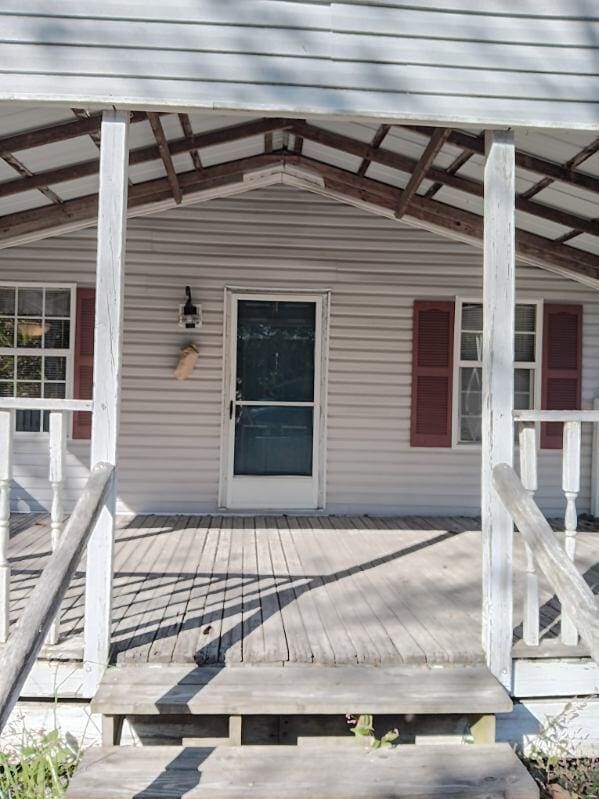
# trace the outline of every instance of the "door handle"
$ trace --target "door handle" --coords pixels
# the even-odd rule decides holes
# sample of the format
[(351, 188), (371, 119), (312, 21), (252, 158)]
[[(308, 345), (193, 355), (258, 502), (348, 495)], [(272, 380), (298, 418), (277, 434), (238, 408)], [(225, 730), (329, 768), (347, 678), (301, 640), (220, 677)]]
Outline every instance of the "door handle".
[(234, 401), (232, 400), (230, 400), (229, 407), (229, 418), (230, 420), (233, 418), (234, 406)]

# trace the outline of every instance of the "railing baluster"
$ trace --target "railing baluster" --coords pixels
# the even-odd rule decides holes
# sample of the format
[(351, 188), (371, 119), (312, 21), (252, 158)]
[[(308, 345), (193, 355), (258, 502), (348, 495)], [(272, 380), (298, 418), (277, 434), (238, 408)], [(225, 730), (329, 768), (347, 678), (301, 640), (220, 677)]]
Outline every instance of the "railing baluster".
[[(61, 411), (51, 411), (49, 423), (49, 479), (52, 491), (52, 498), (50, 518), (51, 526), (51, 544), (53, 553), (59, 544), (62, 533), (64, 516), (63, 503), (64, 468), (66, 449), (66, 423), (65, 414)], [(59, 609), (50, 627), (47, 639), (47, 644), (57, 644), (59, 637), (60, 613)]]
[(0, 643), (6, 642), (9, 634), (10, 602), (10, 565), (8, 559), (8, 547), (10, 532), (10, 500), (12, 473), (12, 454), (13, 424), (14, 410), (0, 410)]
[[(566, 508), (564, 522), (565, 529), (564, 542), (566, 553), (571, 561), (575, 561), (576, 547), (577, 518), (576, 501), (580, 488), (581, 423), (578, 421), (569, 421), (564, 423), (563, 440), (562, 485), (566, 500)], [(571, 619), (571, 614), (568, 609), (562, 607), (561, 626), (561, 635), (562, 643), (575, 646), (578, 642), (578, 632)]]
[[(540, 635), (539, 613), (540, 609), (539, 600), (539, 584), (535, 561), (529, 546), (525, 543), (526, 559), (526, 567), (525, 590), (523, 622), (523, 639), (526, 645), (538, 646)], [(519, 429), (519, 445), (521, 482), (528, 493), (533, 499), (538, 487), (537, 463), (536, 426), (534, 422), (521, 422)]]

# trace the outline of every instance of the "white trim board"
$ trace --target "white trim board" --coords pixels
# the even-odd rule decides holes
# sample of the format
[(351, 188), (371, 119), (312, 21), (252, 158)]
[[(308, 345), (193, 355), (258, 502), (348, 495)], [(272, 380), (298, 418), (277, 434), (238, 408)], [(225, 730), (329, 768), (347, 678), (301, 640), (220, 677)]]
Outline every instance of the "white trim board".
[(523, 698), (556, 697), (568, 697), (599, 694), (599, 665), (588, 658), (572, 658), (550, 659), (539, 658), (537, 659), (514, 659), (512, 668), (513, 676), (513, 684), (512, 693), (514, 697)]

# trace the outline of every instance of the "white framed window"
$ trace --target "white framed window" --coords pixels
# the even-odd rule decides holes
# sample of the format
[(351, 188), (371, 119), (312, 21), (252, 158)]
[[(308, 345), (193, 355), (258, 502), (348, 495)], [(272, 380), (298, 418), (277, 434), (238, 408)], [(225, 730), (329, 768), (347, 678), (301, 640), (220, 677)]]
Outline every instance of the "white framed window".
[[(466, 446), (479, 445), (481, 441), (482, 390), (482, 341), (483, 307), (481, 301), (458, 298), (456, 302), (453, 396), (453, 446)], [(517, 302), (515, 310), (514, 373), (514, 408), (519, 409), (540, 408), (540, 393), (542, 342), (542, 302), (535, 300)]]
[[(75, 333), (75, 285), (58, 284), (8, 283), (0, 282), (0, 396), (26, 398), (63, 398), (72, 396), (74, 339)], [(48, 431), (48, 413), (37, 411), (18, 411), (15, 416), (16, 433), (40, 434)]]

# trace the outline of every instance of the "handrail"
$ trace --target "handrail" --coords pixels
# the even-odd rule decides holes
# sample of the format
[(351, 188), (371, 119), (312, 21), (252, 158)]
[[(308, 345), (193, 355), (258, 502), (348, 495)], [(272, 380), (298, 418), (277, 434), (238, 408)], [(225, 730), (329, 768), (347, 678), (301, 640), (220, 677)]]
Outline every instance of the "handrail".
[(58, 546), (52, 555), (29, 599), (26, 607), (0, 658), (0, 731), (2, 730), (19, 696), (26, 679), (35, 661), (74, 574), (104, 502), (115, 467), (106, 463), (99, 463), (93, 467), (84, 489), (66, 526)]
[(37, 410), (45, 411), (84, 412), (93, 410), (93, 400), (42, 398), (22, 398), (4, 397), (0, 399), (0, 410), (26, 410), (30, 411)]
[(493, 484), (504, 505), (509, 512), (530, 549), (539, 568), (545, 575), (562, 605), (562, 609), (567, 607), (572, 620), (589, 649), (592, 658), (599, 664), (599, 602), (573, 563), (565, 554), (565, 550), (530, 494), (524, 487), (512, 467), (504, 463), (493, 467)]
[(570, 421), (587, 422), (599, 422), (599, 410), (542, 410), (528, 409), (526, 410), (514, 410), (512, 413), (513, 419), (517, 422), (566, 422)]

